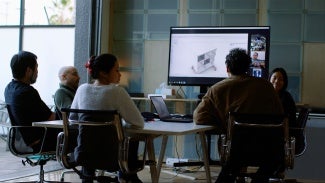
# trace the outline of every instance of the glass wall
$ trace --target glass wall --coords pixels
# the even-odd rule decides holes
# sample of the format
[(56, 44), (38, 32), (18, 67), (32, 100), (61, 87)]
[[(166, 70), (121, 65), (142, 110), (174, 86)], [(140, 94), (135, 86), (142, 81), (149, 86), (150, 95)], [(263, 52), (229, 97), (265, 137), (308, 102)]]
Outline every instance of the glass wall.
[[(145, 65), (145, 53), (151, 50), (145, 50), (145, 43), (157, 41), (165, 42), (169, 40), (169, 31), (171, 26), (240, 26), (244, 25), (249, 26), (256, 26), (258, 23), (258, 0), (190, 0), (186, 1), (176, 0), (138, 0), (134, 1), (124, 0), (116, 0), (113, 4), (113, 39), (112, 50), (121, 60), (121, 68), (124, 72), (122, 85), (126, 86), (128, 92), (138, 92), (147, 93), (144, 90), (144, 85), (148, 85), (147, 78), (144, 78)], [(194, 97), (198, 96), (192, 92), (197, 91), (192, 87), (184, 87), (185, 96)], [(161, 60), (157, 59), (148, 62), (165, 62), (169, 60)], [(161, 78), (162, 82), (166, 82), (167, 77)], [(161, 54), (168, 55), (168, 52)], [(156, 83), (157, 88), (160, 83)]]
[(289, 77), (289, 84), (288, 89), (298, 103), (301, 101), (301, 97), (303, 70), (303, 57), (304, 43), (325, 43), (325, 24), (323, 23), (325, 18), (325, 1), (321, 0), (290, 0), (286, 1), (276, 0), (268, 0), (268, 22), (271, 27), (271, 43), (270, 70), (276, 67), (282, 67), (287, 70)]
[[(123, 77), (122, 84), (125, 85), (129, 92), (143, 92), (143, 86), (149, 83), (144, 80), (151, 78), (145, 78), (143, 73), (145, 65), (145, 52), (150, 52), (150, 50), (145, 50), (145, 46), (146, 42), (165, 42), (169, 40), (169, 32), (171, 26), (240, 26), (244, 25), (251, 26), (256, 26), (258, 23), (258, 0), (190, 0), (186, 1), (176, 0), (138, 0), (134, 1), (126, 0), (115, 0), (113, 7), (113, 42), (112, 47), (113, 53), (119, 57)], [(196, 152), (193, 152), (193, 136), (186, 136), (184, 140), (185, 145), (183, 151), (179, 153), (191, 159), (197, 158)], [(185, 91), (185, 95), (194, 98), (198, 96), (193, 94), (195, 87), (186, 87)], [(167, 151), (165, 156), (171, 156), (175, 152)], [(161, 58), (156, 58), (146, 62), (157, 62)], [(213, 152), (211, 157), (217, 157), (217, 153)], [(160, 78), (166, 83), (167, 78)], [(155, 73), (151, 72), (151, 76), (154, 77)], [(164, 52), (163, 55), (168, 55), (168, 52)], [(157, 87), (161, 83), (157, 83)]]
[[(145, 60), (145, 53), (151, 50), (146, 50), (144, 45), (148, 42), (155, 41), (167, 42), (169, 39), (169, 26), (259, 26), (271, 26), (270, 70), (276, 67), (283, 67), (287, 70), (289, 77), (289, 83), (288, 90), (293, 96), (296, 102), (301, 102), (303, 54), (304, 43), (308, 42), (313, 43), (325, 43), (325, 24), (322, 23), (325, 17), (325, 0), (290, 0), (286, 1), (278, 0), (244, 0), (189, 0), (185, 1), (179, 0), (168, 0), (163, 1), (155, 0), (138, 0), (134, 1), (122, 0), (116, 0), (113, 6), (113, 15), (114, 28), (113, 33), (113, 52), (123, 59), (122, 70), (127, 73), (124, 85), (126, 85), (129, 91), (143, 92), (144, 85), (148, 84), (143, 77), (144, 64), (148, 62), (155, 62), (155, 60)], [(187, 87), (184, 89), (186, 96), (197, 96), (195, 87)], [(163, 78), (161, 82), (166, 82), (167, 78)], [(162, 54), (168, 55), (168, 52)], [(157, 87), (161, 83), (157, 83)]]
[[(37, 82), (33, 85), (39, 92), (43, 100), (50, 105), (54, 104), (52, 96), (59, 85), (57, 73), (61, 66), (74, 64), (74, 45), (75, 5), (75, 0), (4, 0), (0, 0), (0, 39), (2, 43), (0, 46), (0, 71), (2, 80), (0, 84), (0, 100), (4, 101), (4, 91), (7, 84), (11, 81), (12, 77), (10, 66), (11, 57), (19, 51), (24, 50), (32, 52), (38, 56), (39, 72)], [(24, 8), (20, 6), (25, 5)]]
[[(169, 26), (271, 26), (270, 70), (276, 67), (283, 67), (287, 70), (289, 77), (289, 81), (288, 90), (293, 96), (296, 102), (301, 102), (301, 92), (303, 75), (302, 70), (303, 63), (308, 61), (303, 59), (304, 44), (307, 42), (312, 43), (325, 43), (325, 24), (323, 23), (325, 18), (325, 0), (319, 0), (247, 0), (166, 0), (162, 1), (156, 0), (115, 0), (112, 13), (113, 24), (113, 42), (112, 47), (113, 53), (122, 58), (122, 67), (124, 80), (123, 85), (127, 86), (129, 91), (143, 92), (144, 87), (151, 78), (144, 78), (143, 73), (145, 66), (162, 65), (156, 62), (169, 61), (160, 58), (150, 57), (150, 60), (146, 60), (145, 53), (152, 52), (156, 53), (160, 51), (152, 50), (162, 48), (146, 46), (146, 43), (158, 42), (169, 43)], [(185, 146), (184, 150), (188, 159), (196, 156), (190, 146)], [(195, 87), (186, 87), (185, 91), (185, 95), (195, 97)], [(191, 144), (193, 140), (192, 136), (187, 136), (184, 141), (185, 144)], [(213, 150), (212, 157), (217, 157), (217, 151)], [(168, 55), (167, 49), (162, 53), (160, 55)], [(149, 72), (153, 78), (156, 74), (155, 72)], [(161, 78), (161, 81), (166, 82), (167, 78)], [(166, 152), (167, 156), (170, 156), (170, 152)], [(144, 65), (149, 62), (153, 64)], [(156, 87), (161, 84), (157, 82)], [(150, 45), (160, 45), (158, 44), (147, 44)]]

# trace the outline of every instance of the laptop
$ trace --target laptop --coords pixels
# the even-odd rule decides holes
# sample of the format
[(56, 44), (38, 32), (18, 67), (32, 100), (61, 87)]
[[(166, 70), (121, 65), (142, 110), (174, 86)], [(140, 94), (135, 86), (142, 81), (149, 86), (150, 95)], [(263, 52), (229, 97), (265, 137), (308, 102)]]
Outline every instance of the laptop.
[(153, 105), (161, 121), (168, 122), (174, 122), (189, 123), (193, 122), (193, 118), (191, 116), (185, 115), (187, 116), (181, 115), (171, 115), (168, 110), (167, 106), (162, 96), (151, 96), (150, 98)]

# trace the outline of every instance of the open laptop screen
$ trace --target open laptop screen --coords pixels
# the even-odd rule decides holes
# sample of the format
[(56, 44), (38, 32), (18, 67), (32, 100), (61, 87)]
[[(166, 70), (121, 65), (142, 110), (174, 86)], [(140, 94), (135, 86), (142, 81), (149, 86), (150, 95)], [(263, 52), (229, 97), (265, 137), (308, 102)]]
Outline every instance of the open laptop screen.
[(159, 96), (151, 96), (150, 98), (153, 104), (155, 109), (158, 114), (159, 118), (163, 119), (164, 118), (170, 117), (170, 114), (166, 105), (164, 101), (163, 97)]

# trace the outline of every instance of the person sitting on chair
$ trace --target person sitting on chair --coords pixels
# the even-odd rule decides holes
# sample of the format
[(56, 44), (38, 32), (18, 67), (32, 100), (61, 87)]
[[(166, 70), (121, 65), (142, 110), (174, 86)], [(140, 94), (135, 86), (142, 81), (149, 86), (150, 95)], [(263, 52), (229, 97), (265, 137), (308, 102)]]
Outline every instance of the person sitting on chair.
[[(32, 126), (32, 122), (44, 121), (51, 120), (55, 120), (55, 113), (51, 111), (49, 107), (44, 103), (39, 94), (37, 90), (31, 85), (35, 83), (37, 79), (38, 75), (38, 69), (37, 56), (33, 53), (26, 51), (21, 51), (12, 57), (10, 65), (11, 67), (13, 78), (11, 82), (6, 86), (4, 94), (6, 103), (10, 108), (12, 116), (11, 122), (18, 123), (11, 125), (24, 126)], [(56, 140), (59, 130), (55, 129), (47, 129), (47, 135), (43, 147), (42, 151), (55, 151), (56, 147)], [(41, 139), (39, 139), (39, 134), (35, 133), (24, 133), (22, 134), (26, 144), (31, 147), (35, 151), (39, 151), (40, 147), (42, 144)]]
[(285, 115), (288, 116), (289, 122), (289, 135), (295, 137), (296, 143), (295, 149), (295, 153), (298, 154), (304, 150), (306, 143), (305, 145), (305, 141), (304, 134), (299, 130), (294, 130), (298, 128), (299, 128), (299, 124), (298, 124), (296, 116), (297, 110), (295, 102), (291, 94), (287, 91), (288, 81), (288, 77), (286, 72), (285, 69), (281, 68), (277, 68), (273, 69), (270, 75), (270, 81), (272, 84), (275, 90), (278, 94), (282, 103)]
[(65, 66), (59, 69), (58, 76), (60, 81), (59, 85), (59, 89), (56, 91), (54, 96), (55, 110), (58, 117), (56, 117), (62, 119), (61, 108), (70, 108), (72, 102), (79, 84), (80, 77), (76, 68), (72, 66)]
[(287, 115), (289, 120), (289, 127), (297, 127), (296, 120), (296, 113), (297, 111), (295, 103), (293, 98), (289, 92), (287, 91), (288, 81), (288, 77), (286, 71), (282, 68), (277, 68), (273, 69), (270, 75), (270, 81), (272, 84), (275, 90), (278, 94), (282, 103), (285, 115)]
[[(277, 94), (270, 83), (266, 80), (262, 78), (252, 77), (247, 74), (251, 61), (250, 57), (246, 52), (246, 50), (239, 48), (233, 48), (226, 57), (226, 61), (225, 61), (227, 72), (229, 77), (221, 81), (210, 87), (207, 93), (203, 96), (202, 100), (194, 111), (193, 117), (196, 124), (204, 124), (215, 125), (220, 133), (226, 134), (228, 113), (231, 112), (245, 113), (260, 114), (283, 114), (283, 111), (281, 103)], [(236, 176), (242, 167), (235, 165), (230, 166), (228, 165), (224, 165), (215, 183), (230, 183), (235, 182)], [(268, 165), (259, 167), (256, 175), (251, 182), (255, 183), (268, 182), (269, 177), (277, 170), (278, 165)], [(234, 170), (235, 174), (229, 174), (230, 169)]]
[[(117, 58), (111, 54), (102, 54), (96, 57), (93, 55), (87, 63), (86, 66), (90, 75), (94, 80), (92, 84), (86, 83), (79, 86), (71, 106), (72, 109), (81, 109), (104, 110), (118, 110), (125, 123), (126, 126), (132, 128), (144, 128), (144, 120), (140, 112), (125, 89), (118, 85), (121, 75), (119, 69), (119, 64)], [(137, 166), (137, 160), (139, 141), (135, 141), (130, 144), (128, 156), (129, 156), (129, 167), (135, 169)], [(123, 180), (134, 182), (141, 182), (136, 173), (129, 175), (120, 175), (120, 180), (125, 179)], [(95, 171), (94, 169), (87, 167), (82, 167), (83, 173), (90, 176), (94, 175)], [(79, 143), (75, 150), (75, 155), (83, 151), (83, 150)], [(69, 119), (78, 119), (78, 116), (72, 113)], [(92, 182), (88, 180), (83, 180), (83, 182)], [(102, 141), (105, 139), (97, 139)], [(100, 160), (101, 156), (97, 158)]]

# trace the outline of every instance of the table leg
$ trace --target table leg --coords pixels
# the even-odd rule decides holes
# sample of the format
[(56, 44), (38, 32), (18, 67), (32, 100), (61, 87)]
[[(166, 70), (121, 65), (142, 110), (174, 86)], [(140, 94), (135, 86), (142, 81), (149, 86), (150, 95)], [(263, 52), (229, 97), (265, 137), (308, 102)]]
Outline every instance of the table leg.
[(156, 163), (154, 147), (154, 143), (153, 141), (154, 137), (149, 136), (147, 140), (147, 145), (148, 157), (151, 162), (150, 165), (150, 170), (151, 178), (153, 183), (158, 183), (159, 178), (158, 176)]
[(159, 157), (157, 167), (157, 174), (159, 180), (162, 165), (163, 159), (165, 155), (166, 145), (167, 145), (168, 137), (167, 135), (163, 135), (162, 137), (162, 141)]
[(201, 143), (203, 151), (203, 158), (204, 164), (207, 180), (208, 183), (211, 183), (211, 177), (210, 170), (209, 161), (208, 154), (211, 152), (208, 152), (207, 143), (205, 138), (205, 134), (204, 132), (200, 132), (199, 135), (200, 135)]

